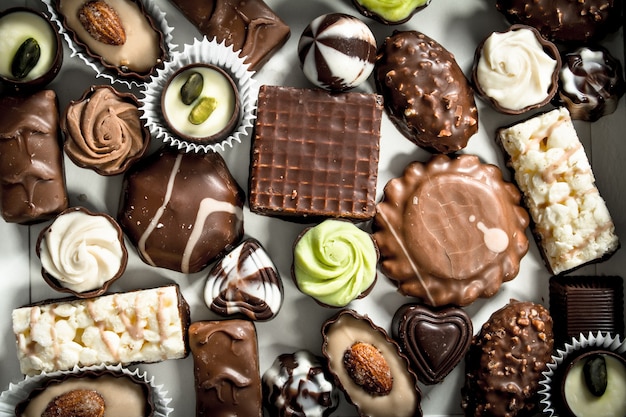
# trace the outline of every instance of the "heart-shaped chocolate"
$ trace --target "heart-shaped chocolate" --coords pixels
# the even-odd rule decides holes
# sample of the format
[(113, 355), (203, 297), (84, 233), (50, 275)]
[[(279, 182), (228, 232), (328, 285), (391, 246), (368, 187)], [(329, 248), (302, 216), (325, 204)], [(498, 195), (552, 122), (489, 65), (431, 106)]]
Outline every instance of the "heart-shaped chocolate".
[(392, 334), (404, 353), (409, 358), (412, 367), (421, 382), (431, 385), (441, 382), (461, 360), (469, 348), (473, 334), (473, 328), (471, 320), (463, 309), (456, 307), (435, 308), (419, 304), (406, 304), (399, 308), (395, 314), (392, 323)]

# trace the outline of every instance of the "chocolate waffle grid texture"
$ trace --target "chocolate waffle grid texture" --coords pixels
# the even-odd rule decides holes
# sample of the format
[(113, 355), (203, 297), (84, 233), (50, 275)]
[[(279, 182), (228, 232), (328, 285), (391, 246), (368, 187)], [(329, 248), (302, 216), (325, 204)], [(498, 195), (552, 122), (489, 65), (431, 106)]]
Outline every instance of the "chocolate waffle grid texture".
[(324, 217), (337, 217), (353, 220), (366, 220), (374, 216), (382, 106), (382, 99), (375, 94), (352, 93), (332, 95), (322, 91), (288, 87), (262, 86), (259, 93), (259, 103), (252, 154), (250, 177), (250, 210), (260, 214), (281, 216)]

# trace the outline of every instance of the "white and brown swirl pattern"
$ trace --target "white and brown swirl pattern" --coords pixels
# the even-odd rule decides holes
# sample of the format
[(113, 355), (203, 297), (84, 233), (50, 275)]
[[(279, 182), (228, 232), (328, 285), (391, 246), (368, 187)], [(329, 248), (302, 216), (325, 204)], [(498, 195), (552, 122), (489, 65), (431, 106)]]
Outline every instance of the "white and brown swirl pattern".
[(132, 94), (119, 92), (109, 86), (93, 86), (77, 101), (72, 101), (67, 108), (65, 114), (61, 121), (61, 127), (65, 134), (65, 140), (64, 149), (69, 158), (78, 166), (91, 169), (102, 175), (115, 175), (126, 171), (132, 163), (142, 157), (147, 150), (150, 138), (149, 132), (140, 121), (137, 99)]
[(344, 91), (357, 86), (365, 81), (373, 71), (376, 54), (376, 41), (371, 31), (365, 23), (355, 17), (340, 13), (330, 13), (319, 17), (313, 20), (303, 33), (298, 44), (298, 52), (302, 68), (305, 75), (310, 81), (319, 87), (335, 91)]
[(279, 311), (283, 301), (283, 285), (277, 269), (264, 249), (257, 240), (250, 238), (242, 243), (218, 262), (209, 273), (205, 287), (204, 298), (207, 305), (212, 311), (223, 316), (243, 315), (252, 320), (262, 321), (272, 319)]

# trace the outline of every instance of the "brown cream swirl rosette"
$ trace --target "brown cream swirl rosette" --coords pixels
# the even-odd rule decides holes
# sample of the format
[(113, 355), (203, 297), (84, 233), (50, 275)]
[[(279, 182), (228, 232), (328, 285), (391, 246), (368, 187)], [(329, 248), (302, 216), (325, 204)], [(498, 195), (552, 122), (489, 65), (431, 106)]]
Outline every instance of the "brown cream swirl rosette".
[(148, 147), (150, 139), (149, 131), (144, 126), (140, 119), (139, 102), (133, 94), (120, 92), (109, 86), (91, 86), (79, 100), (70, 102), (61, 121), (61, 127), (65, 135), (64, 149), (69, 158), (80, 167), (92, 169), (101, 175), (115, 175), (125, 172), (133, 163), (144, 155)]

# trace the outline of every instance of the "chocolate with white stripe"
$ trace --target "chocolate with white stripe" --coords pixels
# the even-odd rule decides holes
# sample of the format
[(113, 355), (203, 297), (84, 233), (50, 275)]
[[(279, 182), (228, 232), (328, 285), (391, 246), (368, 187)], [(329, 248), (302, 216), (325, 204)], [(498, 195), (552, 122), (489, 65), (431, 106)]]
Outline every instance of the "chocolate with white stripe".
[(306, 77), (315, 85), (333, 91), (343, 91), (356, 87), (365, 81), (373, 71), (376, 54), (376, 41), (369, 27), (356, 17), (340, 13), (330, 13), (314, 19), (306, 28), (302, 34), (298, 46), (298, 52), (301, 66)]

